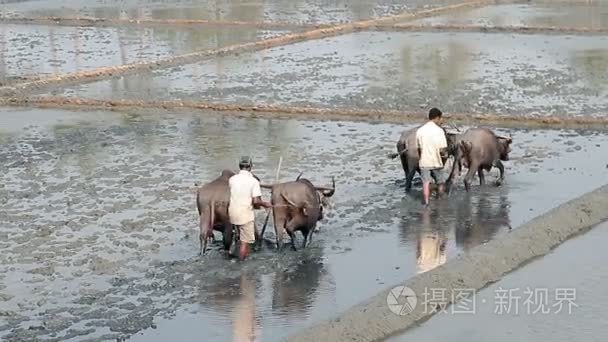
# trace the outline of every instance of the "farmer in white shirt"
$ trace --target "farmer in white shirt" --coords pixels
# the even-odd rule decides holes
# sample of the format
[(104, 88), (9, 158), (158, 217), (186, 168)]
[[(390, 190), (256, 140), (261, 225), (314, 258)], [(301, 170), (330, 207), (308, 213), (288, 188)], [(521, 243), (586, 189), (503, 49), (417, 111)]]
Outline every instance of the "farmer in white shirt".
[(230, 197), (229, 210), (229, 217), (231, 224), (235, 225), (239, 229), (240, 241), (240, 248), (239, 255), (242, 262), (249, 254), (249, 245), (255, 242), (256, 233), (255, 226), (255, 217), (254, 208), (259, 209), (260, 207), (271, 208), (271, 203), (262, 200), (261, 195), (260, 182), (251, 174), (252, 162), (250, 157), (242, 157), (239, 164), (240, 172), (229, 179)]
[(444, 130), (439, 125), (442, 119), (442, 112), (436, 108), (432, 108), (428, 114), (429, 121), (417, 130), (416, 137), (416, 142), (420, 157), (419, 162), (420, 173), (423, 183), (423, 204), (428, 207), (430, 194), (430, 184), (432, 178), (437, 185), (438, 196), (443, 196), (445, 189), (445, 183), (447, 179), (447, 174), (444, 170), (444, 161), (447, 156), (447, 142)]

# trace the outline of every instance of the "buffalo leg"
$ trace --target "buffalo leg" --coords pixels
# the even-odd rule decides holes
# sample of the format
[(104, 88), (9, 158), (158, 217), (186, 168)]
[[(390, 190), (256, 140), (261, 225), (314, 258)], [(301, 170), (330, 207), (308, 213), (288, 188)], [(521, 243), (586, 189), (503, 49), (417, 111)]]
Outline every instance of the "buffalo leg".
[(297, 251), (297, 249), (295, 245), (295, 236), (294, 232), (288, 229), (286, 229), (287, 232), (290, 238), (292, 247), (294, 251)]
[(410, 192), (409, 191), (411, 190), (412, 184), (413, 179), (416, 172), (416, 168), (411, 162), (408, 166), (406, 177), (406, 191)]
[(278, 210), (273, 210), (273, 222), (275, 231), (276, 245), (277, 250), (280, 251), (282, 248), (282, 235), (284, 228), (285, 222), (280, 215)]
[(500, 174), (499, 178), (495, 183), (496, 186), (500, 186), (504, 180), (504, 166), (500, 160), (496, 160), (494, 164), (494, 166), (498, 168), (500, 172)]
[(229, 223), (225, 223), (224, 226), (223, 236), (222, 240), (224, 248), (224, 250), (229, 251), (232, 243), (233, 233), (233, 226)]
[(469, 168), (466, 175), (465, 176), (464, 181), (466, 193), (467, 192), (471, 191), (470, 190), (471, 181), (474, 176), (475, 173), (479, 168), (480, 170), (479, 165), (475, 164), (472, 163)]
[(207, 232), (210, 227), (207, 226), (207, 219), (204, 215), (200, 215), (199, 218), (199, 228), (200, 226), (199, 238), (200, 246), (199, 255), (204, 255), (206, 251), (207, 245), (208, 234)]
[(304, 236), (304, 240), (302, 244), (302, 249), (305, 249), (309, 238), (312, 234), (312, 230), (310, 231), (306, 230), (302, 230), (303, 236)]
[(485, 180), (484, 173), (482, 168), (479, 168), (478, 170), (478, 174), (480, 185), (481, 186), (485, 185)]

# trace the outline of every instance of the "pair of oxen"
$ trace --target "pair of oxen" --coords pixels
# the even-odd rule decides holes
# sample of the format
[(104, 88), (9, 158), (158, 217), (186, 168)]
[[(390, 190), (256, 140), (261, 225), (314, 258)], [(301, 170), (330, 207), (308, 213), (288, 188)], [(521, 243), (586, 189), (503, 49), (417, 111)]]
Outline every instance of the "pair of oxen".
[[(323, 219), (324, 206), (329, 206), (329, 199), (335, 192), (335, 181), (332, 177), (332, 188), (314, 186), (307, 178), (301, 178), (302, 172), (294, 181), (286, 182), (268, 185), (262, 183), (260, 187), (271, 190), (271, 201), (277, 249), (282, 249), (283, 231), (290, 235), (292, 248), (296, 251), (294, 232), (301, 231), (304, 237), (302, 249), (311, 241), (313, 232), (317, 231), (317, 222)], [(228, 181), (235, 173), (229, 170), (223, 170), (219, 177), (199, 188), (197, 195), (197, 206), (199, 215), (200, 241), (200, 254), (205, 254), (208, 240), (214, 238), (213, 231), (216, 230), (222, 232), (224, 249), (229, 250), (232, 245), (235, 232), (229, 221), (228, 212), (230, 193)], [(256, 241), (261, 241), (269, 218), (267, 215), (260, 237), (256, 235)]]
[[(500, 175), (495, 183), (498, 187), (504, 180), (504, 167), (501, 161), (508, 161), (511, 149), (512, 137), (497, 136), (491, 129), (478, 127), (469, 129), (462, 133), (449, 133), (444, 129), (448, 146), (447, 151), (448, 157), (453, 157), (452, 167), (446, 183), (447, 192), (451, 188), (456, 170), (461, 173), (463, 167), (467, 167), (468, 171), (464, 178), (465, 190), (469, 193), (472, 179), (477, 172), (481, 185), (485, 184), (484, 170), (489, 172), (493, 166), (499, 169)], [(420, 171), (418, 164), (419, 160), (419, 154), (416, 142), (416, 132), (419, 126), (402, 133), (397, 144), (397, 153), (393, 153), (388, 156), (394, 160), (399, 155), (406, 178), (406, 190), (410, 191), (415, 173)]]
[[(262, 188), (270, 189), (273, 218), (277, 248), (282, 249), (283, 231), (290, 235), (292, 248), (296, 250), (294, 232), (301, 231), (304, 237), (302, 248), (306, 247), (316, 230), (317, 222), (323, 219), (323, 208), (328, 205), (328, 200), (335, 192), (335, 181), (332, 177), (332, 187), (319, 187), (312, 184), (308, 179), (301, 178), (301, 174), (293, 181), (269, 185), (260, 184)], [(466, 192), (470, 190), (471, 181), (477, 171), (481, 186), (485, 183), (484, 171), (490, 171), (492, 167), (497, 167), (501, 174), (495, 185), (500, 185), (504, 179), (504, 168), (502, 161), (508, 161), (512, 138), (499, 136), (487, 128), (472, 128), (462, 133), (449, 133), (444, 129), (448, 146), (448, 155), (453, 157), (453, 165), (446, 183), (448, 192), (452, 185), (456, 169), (460, 175), (462, 167), (469, 168), (464, 180)], [(214, 238), (213, 230), (222, 231), (224, 249), (229, 250), (232, 245), (234, 232), (228, 218), (229, 191), (228, 180), (235, 173), (225, 169), (218, 178), (202, 186), (197, 192), (197, 206), (200, 219), (200, 246), (201, 254), (205, 254), (208, 240)], [(410, 191), (415, 173), (420, 171), (418, 166), (419, 154), (416, 145), (416, 128), (402, 132), (397, 144), (397, 152), (388, 156), (393, 159), (400, 157), (406, 179), (406, 190)], [(263, 236), (268, 220), (268, 215), (260, 236), (256, 236), (256, 240), (260, 240)]]

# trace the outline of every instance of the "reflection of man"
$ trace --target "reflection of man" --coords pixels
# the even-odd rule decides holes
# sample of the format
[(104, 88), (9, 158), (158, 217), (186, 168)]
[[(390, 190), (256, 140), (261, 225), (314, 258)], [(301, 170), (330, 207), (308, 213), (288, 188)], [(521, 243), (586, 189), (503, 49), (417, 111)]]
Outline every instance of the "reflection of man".
[(437, 227), (433, 227), (431, 220), (431, 212), (427, 210), (422, 212), (422, 225), (421, 230), (419, 233), (417, 244), (417, 267), (418, 273), (423, 273), (433, 269), (445, 263), (446, 261), (446, 252), (445, 254), (446, 240), (444, 234), (438, 231)]
[(233, 323), (233, 334), (234, 342), (243, 342), (258, 341), (255, 320), (255, 289), (254, 285), (245, 273), (241, 274), (240, 284), (241, 294), (236, 302), (235, 311), (235, 315)]
[(240, 172), (229, 179), (230, 196), (229, 211), (229, 217), (231, 224), (235, 225), (239, 231), (240, 239), (240, 251), (239, 255), (241, 260), (245, 259), (249, 253), (249, 245), (255, 242), (256, 231), (255, 228), (255, 217), (254, 208), (264, 207), (270, 209), (271, 203), (261, 200), (261, 191), (259, 181), (251, 174), (252, 164), (251, 157), (242, 157), (239, 164)]
[(448, 179), (444, 168), (444, 158), (446, 157), (447, 143), (444, 130), (439, 125), (442, 119), (442, 112), (436, 108), (432, 108), (428, 115), (429, 121), (418, 129), (416, 133), (416, 142), (420, 156), (419, 163), (420, 173), (423, 183), (423, 204), (428, 207), (430, 194), (430, 185), (431, 179), (434, 179), (438, 186), (437, 190), (439, 196), (443, 195), (445, 188), (444, 182)]

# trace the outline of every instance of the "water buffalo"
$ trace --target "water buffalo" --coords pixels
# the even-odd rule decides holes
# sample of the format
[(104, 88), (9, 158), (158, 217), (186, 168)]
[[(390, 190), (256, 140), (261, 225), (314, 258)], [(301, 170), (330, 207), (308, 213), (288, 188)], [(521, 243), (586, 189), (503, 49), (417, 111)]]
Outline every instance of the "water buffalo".
[(311, 241), (313, 231), (316, 229), (317, 222), (323, 219), (323, 207), (328, 205), (328, 198), (332, 196), (335, 192), (335, 181), (332, 177), (332, 188), (318, 187), (314, 186), (308, 179), (301, 178), (301, 173), (295, 181), (288, 182), (269, 185), (260, 185), (264, 188), (271, 189), (271, 202), (273, 206), (273, 218), (275, 229), (277, 249), (282, 249), (282, 243), (283, 231), (286, 231), (290, 236), (293, 249), (296, 250), (294, 234), (297, 231), (301, 231), (304, 237), (303, 248)]
[[(418, 165), (419, 159), (419, 154), (416, 142), (416, 131), (422, 126), (419, 126), (412, 129), (403, 131), (396, 145), (397, 153), (393, 153), (389, 154), (389, 158), (394, 159), (398, 156), (400, 157), (402, 166), (406, 177), (406, 191), (411, 190), (412, 181), (416, 172), (421, 173)], [(448, 155), (455, 155), (457, 147), (456, 142), (457, 133), (448, 133), (444, 130), (448, 147)]]
[(453, 167), (447, 182), (449, 187), (452, 182), (455, 171), (461, 165), (469, 169), (465, 176), (464, 181), (466, 192), (470, 191), (470, 183), (476, 171), (480, 180), (480, 185), (485, 184), (484, 170), (489, 172), (492, 167), (497, 167), (500, 172), (500, 176), (496, 183), (497, 187), (504, 181), (504, 167), (501, 161), (508, 161), (511, 148), (512, 138), (498, 136), (491, 130), (487, 128), (470, 128), (462, 134), (457, 137), (457, 145)]
[(214, 229), (223, 233), (223, 242), (225, 250), (229, 250), (232, 242), (232, 226), (230, 223), (228, 213), (228, 206), (230, 198), (229, 180), (235, 173), (229, 170), (223, 170), (220, 176), (214, 180), (205, 184), (198, 189), (197, 196), (197, 207), (199, 215), (200, 238), (200, 255), (206, 254), (207, 242), (209, 238), (214, 238), (213, 231)]

